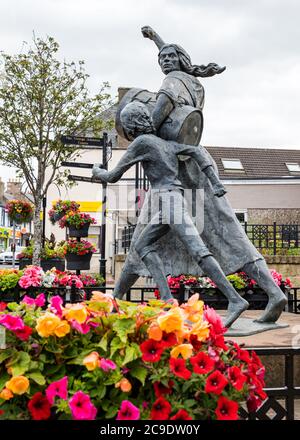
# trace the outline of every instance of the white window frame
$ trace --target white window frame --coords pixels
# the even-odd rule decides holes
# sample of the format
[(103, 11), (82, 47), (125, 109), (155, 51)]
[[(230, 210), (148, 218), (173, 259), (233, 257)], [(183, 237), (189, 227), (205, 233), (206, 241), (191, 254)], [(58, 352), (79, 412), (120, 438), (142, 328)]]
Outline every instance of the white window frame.
[[(293, 163), (291, 162), (287, 162), (289, 163), (285, 163), (287, 168), (289, 172), (300, 172), (300, 164), (298, 163), (293, 162)], [(295, 167), (298, 169), (292, 169), (289, 167)]]
[[(230, 158), (221, 158), (222, 163), (225, 171), (229, 171), (227, 170), (234, 171), (245, 171), (244, 167), (240, 159)], [(235, 167), (234, 165), (232, 166), (226, 165), (226, 162), (236, 163), (239, 166)]]

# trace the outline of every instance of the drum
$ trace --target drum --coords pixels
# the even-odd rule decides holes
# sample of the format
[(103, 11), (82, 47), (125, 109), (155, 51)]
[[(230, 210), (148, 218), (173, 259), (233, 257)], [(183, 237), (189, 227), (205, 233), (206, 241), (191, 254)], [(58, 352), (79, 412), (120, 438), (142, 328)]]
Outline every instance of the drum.
[[(201, 138), (203, 127), (203, 116), (200, 110), (188, 105), (177, 105), (163, 123), (159, 129), (158, 136), (166, 140), (172, 140), (176, 142), (195, 146), (199, 144)], [(129, 103), (135, 101), (139, 101), (146, 105), (150, 113), (152, 114), (156, 103), (156, 94), (147, 90), (135, 88), (132, 88), (124, 95), (119, 105), (116, 116), (116, 129), (119, 135), (129, 140), (124, 131), (120, 119), (120, 114), (123, 108)]]

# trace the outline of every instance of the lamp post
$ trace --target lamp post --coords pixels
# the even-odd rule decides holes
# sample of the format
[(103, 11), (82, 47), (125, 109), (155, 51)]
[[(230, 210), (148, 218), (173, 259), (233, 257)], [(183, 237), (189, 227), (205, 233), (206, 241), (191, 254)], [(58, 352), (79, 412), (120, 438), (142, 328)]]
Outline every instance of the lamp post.
[[(100, 247), (100, 275), (104, 278), (103, 285), (107, 284), (106, 283), (106, 256), (105, 252), (106, 236), (106, 209), (107, 187), (107, 183), (102, 183), (102, 211), (101, 224)], [(107, 146), (108, 136), (106, 132), (103, 135), (102, 161), (104, 170), (108, 168), (107, 164), (108, 160), (107, 153)]]

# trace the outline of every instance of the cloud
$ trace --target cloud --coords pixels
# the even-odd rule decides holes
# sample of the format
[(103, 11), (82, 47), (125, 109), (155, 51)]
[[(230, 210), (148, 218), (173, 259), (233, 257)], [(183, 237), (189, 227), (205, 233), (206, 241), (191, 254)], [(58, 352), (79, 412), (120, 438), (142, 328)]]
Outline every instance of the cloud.
[(202, 80), (206, 93), (206, 102), (204, 111), (205, 125), (202, 142), (207, 145), (290, 147), (300, 148), (298, 125), (300, 114), (300, 94), (299, 83), (300, 63), (299, 54), (300, 28), (298, 24), (300, 5), (297, 0), (253, 0), (249, 2), (237, 0), (153, 0), (149, 2), (137, 0), (42, 0), (11, 0), (0, 4), (0, 15), (5, 18), (0, 29), (0, 49), (13, 53), (21, 50), (23, 40), (30, 41), (33, 29), (39, 36), (52, 35), (60, 42), (62, 56), (69, 60), (84, 59), (90, 76), (89, 83), (92, 92), (96, 92), (103, 81), (110, 81), (114, 96), (119, 86), (140, 87), (155, 91), (160, 87), (163, 77), (157, 62), (157, 49), (152, 42), (143, 38), (140, 31), (141, 26), (148, 24), (158, 31), (166, 42), (177, 42), (187, 50), (196, 65), (213, 61), (228, 67), (222, 75)]

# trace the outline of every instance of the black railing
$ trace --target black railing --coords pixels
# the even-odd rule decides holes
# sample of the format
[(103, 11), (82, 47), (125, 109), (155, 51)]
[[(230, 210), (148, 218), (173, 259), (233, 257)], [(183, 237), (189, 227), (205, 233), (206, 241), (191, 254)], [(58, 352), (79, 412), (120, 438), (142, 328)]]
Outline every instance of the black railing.
[(285, 250), (292, 255), (293, 250), (290, 252), (291, 249), (296, 249), (300, 247), (300, 225), (296, 224), (278, 224), (275, 222), (272, 224), (249, 224), (245, 221), (244, 227), (245, 231), (249, 238), (256, 248), (261, 249), (267, 249), (272, 250), (272, 254), (275, 255), (278, 253), (278, 250)]
[[(91, 299), (92, 291), (100, 291), (109, 293), (113, 293), (115, 287), (111, 286), (100, 286), (84, 287), (79, 290), (73, 282), (72, 286), (64, 287), (54, 287), (50, 288), (34, 287), (25, 290), (17, 286), (17, 287), (6, 292), (0, 292), (0, 302), (20, 302), (24, 294), (34, 297), (41, 292), (46, 292), (52, 296), (57, 295), (61, 296), (64, 302), (69, 302), (73, 303)], [(178, 289), (172, 289), (173, 296), (181, 303), (187, 301), (189, 297), (195, 293), (199, 293), (200, 297), (206, 305), (221, 310), (226, 310), (228, 306), (228, 300), (217, 290), (213, 293), (208, 289), (197, 287), (188, 288), (182, 284)], [(124, 300), (140, 303), (155, 298), (155, 293), (156, 287), (131, 287), (124, 296)], [(264, 292), (260, 290), (252, 294), (246, 292), (243, 296), (249, 303), (249, 310), (261, 310), (265, 308), (268, 301), (268, 297)], [(292, 287), (294, 288), (284, 290), (288, 300), (286, 311), (291, 313), (300, 314), (300, 287)]]
[[(249, 224), (245, 221), (244, 226), (246, 234), (255, 247), (261, 250), (271, 250), (272, 255), (276, 255), (280, 252), (284, 251), (289, 255), (293, 255), (293, 249), (300, 249), (300, 225), (296, 224), (278, 224), (275, 222), (272, 224)], [(124, 227), (121, 234), (121, 239), (115, 241), (115, 253), (118, 254), (127, 253), (130, 247), (132, 236), (136, 225), (129, 225)]]
[(296, 357), (299, 362), (300, 347), (294, 347), (280, 348), (275, 347), (269, 348), (262, 348), (250, 347), (260, 356), (276, 356), (284, 358), (284, 381), (283, 386), (279, 387), (265, 388), (264, 390), (268, 397), (255, 412), (250, 412), (245, 408), (240, 408), (240, 418), (247, 420), (296, 420), (295, 407), (295, 399), (300, 397), (300, 387), (295, 385), (295, 363)]

